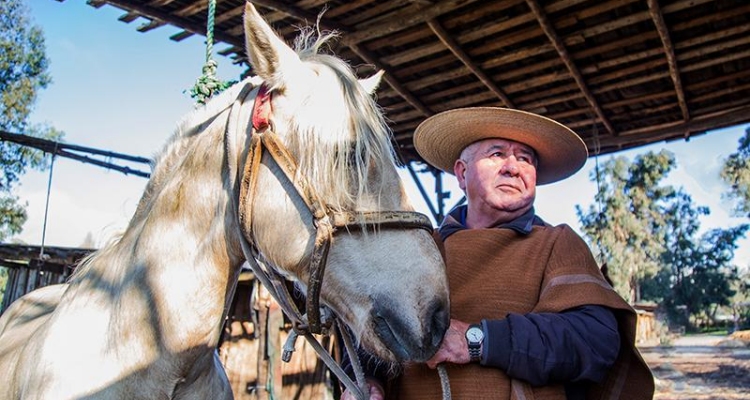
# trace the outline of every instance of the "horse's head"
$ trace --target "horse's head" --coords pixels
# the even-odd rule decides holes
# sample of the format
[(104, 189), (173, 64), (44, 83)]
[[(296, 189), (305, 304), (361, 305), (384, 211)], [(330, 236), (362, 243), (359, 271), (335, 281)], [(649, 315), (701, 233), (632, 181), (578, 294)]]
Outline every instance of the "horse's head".
[[(297, 164), (296, 173), (318, 196), (328, 214), (348, 212), (412, 211), (398, 176), (388, 129), (371, 94), (381, 76), (359, 81), (346, 63), (335, 57), (317, 52), (328, 36), (315, 38), (303, 31), (294, 51), (278, 38), (248, 1), (245, 16), (247, 52), (254, 70), (273, 94), (269, 126)], [(448, 288), (443, 262), (431, 235), (423, 229), (393, 229), (385, 226), (340, 228), (331, 243), (320, 296), (321, 302), (328, 306), (351, 328), (364, 347), (385, 360), (426, 360), (436, 351), (449, 322)], [(268, 154), (264, 154), (255, 178), (253, 200), (240, 211), (252, 216), (245, 228), (252, 232), (252, 242), (266, 261), (307, 291), (310, 277), (309, 265), (316, 245), (316, 217), (291, 180)]]

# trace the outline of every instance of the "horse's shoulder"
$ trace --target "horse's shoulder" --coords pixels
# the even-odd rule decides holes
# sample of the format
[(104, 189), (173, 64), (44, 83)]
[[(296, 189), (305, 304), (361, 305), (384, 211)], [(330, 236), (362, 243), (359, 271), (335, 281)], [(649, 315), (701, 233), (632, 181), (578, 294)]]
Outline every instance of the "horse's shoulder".
[(57, 284), (39, 288), (23, 296), (12, 303), (0, 318), (0, 336), (9, 329), (21, 324), (26, 324), (34, 321), (35, 319), (48, 317), (56, 308), (59, 303), (62, 296), (68, 286), (67, 284)]

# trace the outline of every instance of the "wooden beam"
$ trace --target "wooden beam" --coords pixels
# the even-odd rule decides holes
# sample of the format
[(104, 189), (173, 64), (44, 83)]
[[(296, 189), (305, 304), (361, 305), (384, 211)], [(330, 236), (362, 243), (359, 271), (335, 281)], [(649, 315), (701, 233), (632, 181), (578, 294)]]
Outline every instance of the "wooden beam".
[(664, 54), (667, 59), (671, 78), (673, 82), (677, 96), (678, 101), (683, 117), (683, 121), (690, 121), (690, 113), (685, 98), (685, 93), (682, 84), (680, 73), (670, 35), (661, 10), (659, 5), (656, 0), (648, 0), (649, 11), (659, 34), (664, 48)]
[[(124, 10), (134, 11), (145, 17), (152, 19), (157, 19), (170, 24), (181, 28), (187, 31), (205, 36), (206, 28), (205, 24), (194, 23), (184, 18), (178, 17), (154, 7), (146, 5), (140, 1), (134, 0), (102, 0), (109, 4)], [(244, 47), (244, 36), (231, 36), (224, 33), (220, 30), (214, 31), (214, 40), (221, 41), (242, 48)]]
[(335, 22), (321, 18), (317, 15), (301, 8), (290, 5), (274, 0), (247, 0), (253, 3), (282, 13), (309, 24), (314, 24), (317, 20), (320, 27), (330, 30), (336, 30), (343, 33), (349, 32), (350, 28)]
[[(87, 4), (93, 7), (98, 9), (99, 8), (106, 4), (105, 0), (87, 0)], [(66, 0), (57, 0), (58, 2), (62, 2)]]
[(376, 68), (384, 71), (384, 78), (389, 85), (403, 98), (416, 109), (420, 111), (425, 117), (430, 116), (434, 113), (416, 97), (403, 86), (394, 76), (391, 70), (380, 62), (365, 49), (354, 43), (350, 43), (349, 48), (366, 62), (373, 65)]
[(137, 19), (142, 16), (140, 14), (133, 12), (126, 12), (128, 13), (121, 15), (123, 16), (118, 17), (118, 20), (125, 23), (129, 23)]
[(136, 30), (139, 32), (144, 33), (160, 27), (165, 25), (165, 23), (159, 20), (153, 19), (150, 20), (150, 21), (143, 24), (139, 26)]
[(152, 0), (148, 2), (148, 5), (152, 7), (161, 7), (174, 2), (176, 0)]
[(526, 1), (548, 38), (552, 43), (561, 59), (576, 82), (587, 101), (593, 110), (610, 134), (616, 135), (616, 131), (613, 127), (589, 89), (580, 72), (568, 53), (567, 49), (563, 42), (559, 37), (544, 11), (536, 0), (528, 0)]
[[(356, 13), (352, 13), (342, 20), (342, 23), (352, 27), (366, 23), (369, 24), (373, 23), (382, 19), (387, 19), (389, 15), (393, 15), (394, 12), (398, 12), (406, 6), (407, 7), (412, 6), (408, 0), (395, 0), (383, 1), (361, 0), (357, 0), (357, 2), (366, 1), (367, 7), (362, 9), (358, 9)], [(332, 12), (338, 13), (338, 6)], [(341, 3), (345, 2), (337, 2)]]
[(631, 140), (641, 139), (645, 142), (652, 143), (656, 141), (669, 139), (686, 135), (687, 134), (691, 136), (696, 133), (702, 133), (708, 130), (717, 129), (724, 127), (742, 123), (750, 122), (750, 105), (703, 116), (694, 116), (692, 120), (688, 122), (675, 122), (631, 130), (621, 132), (620, 137), (608, 137), (600, 138), (601, 144), (609, 146)]
[(506, 107), (515, 108), (512, 102), (504, 92), (474, 63), (469, 56), (440, 24), (437, 20), (433, 19), (428, 21), (428, 25), (436, 35), (455, 56), (461, 60), (482, 83), (499, 98), (500, 98)]
[(194, 33), (189, 31), (184, 31), (183, 29), (183, 31), (176, 34), (170, 36), (170, 40), (174, 41), (179, 42), (185, 39), (194, 35)]
[[(237, 16), (244, 14), (244, 4), (222, 13), (216, 16), (215, 21), (215, 26)], [(179, 42), (187, 38), (192, 36), (194, 33), (187, 31), (183, 31), (173, 35), (169, 38), (174, 41)], [(243, 49), (233, 45), (231, 48), (238, 49), (235, 53), (242, 55)], [(174, 26), (180, 28), (180, 26)]]
[(171, 13), (179, 17), (187, 17), (203, 12), (205, 13), (208, 5), (208, 1), (194, 1), (193, 3), (186, 6), (180, 9), (174, 11)]
[(387, 21), (381, 21), (371, 27), (366, 27), (350, 33), (346, 39), (346, 44), (359, 43), (379, 37), (385, 36), (420, 24), (461, 7), (471, 4), (480, 0), (444, 0), (433, 5), (418, 7), (414, 11)]

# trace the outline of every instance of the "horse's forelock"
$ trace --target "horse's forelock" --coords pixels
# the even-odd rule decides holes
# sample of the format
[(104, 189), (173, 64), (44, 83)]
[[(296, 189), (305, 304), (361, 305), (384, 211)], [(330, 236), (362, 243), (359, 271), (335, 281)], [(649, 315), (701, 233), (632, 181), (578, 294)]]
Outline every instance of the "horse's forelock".
[[(395, 160), (390, 142), (390, 132), (375, 101), (363, 88), (349, 65), (339, 58), (318, 52), (335, 34), (325, 34), (315, 37), (312, 30), (306, 30), (298, 37), (296, 50), (303, 62), (312, 63), (331, 70), (338, 79), (343, 103), (335, 106), (341, 107), (340, 118), (334, 121), (321, 119), (314, 115), (308, 115), (303, 118), (296, 114), (289, 129), (297, 133), (288, 139), (293, 152), (299, 154), (300, 172), (313, 181), (327, 186), (320, 188), (322, 197), (334, 208), (342, 209), (354, 207), (364, 195), (380, 197), (388, 181), (382, 171), (395, 165)], [(313, 102), (315, 93), (310, 93)], [(337, 156), (332, 158), (331, 151)]]

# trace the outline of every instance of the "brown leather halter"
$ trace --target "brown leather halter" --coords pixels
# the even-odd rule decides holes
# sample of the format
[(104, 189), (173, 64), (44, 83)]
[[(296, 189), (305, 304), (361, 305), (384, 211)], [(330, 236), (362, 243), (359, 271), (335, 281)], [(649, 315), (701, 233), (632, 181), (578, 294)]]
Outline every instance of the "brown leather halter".
[[(253, 127), (250, 146), (241, 176), (239, 200), (239, 219), (244, 238), (247, 242), (249, 249), (242, 248), (256, 276), (270, 292), (293, 323), (294, 337), (301, 335), (314, 340), (311, 334), (329, 334), (334, 317), (329, 309), (323, 309), (325, 315), (321, 318), (320, 293), (330, 247), (334, 235), (342, 230), (377, 229), (424, 229), (431, 233), (433, 229), (431, 222), (424, 214), (408, 211), (380, 211), (376, 212), (334, 211), (319, 197), (315, 189), (305, 178), (297, 173), (298, 168), (295, 160), (273, 131), (270, 120), (271, 108), (271, 94), (263, 84), (256, 97), (253, 112)], [(252, 211), (260, 162), (264, 151), (277, 164), (311, 212), (316, 232), (314, 248), (310, 256), (309, 279), (307, 283), (306, 314), (300, 313), (288, 290), (283, 276), (274, 268), (269, 268), (262, 258), (254, 241), (252, 229)], [(334, 366), (328, 365), (345, 384), (348, 378), (334, 361)], [(356, 358), (356, 352), (351, 353), (348, 333), (341, 332), (351, 357)], [(291, 348), (286, 343), (283, 357), (287, 362), (293, 350), (293, 342)], [(325, 356), (318, 351), (319, 355), (326, 361), (327, 352), (323, 350)], [(337, 369), (345, 376), (338, 376)]]

